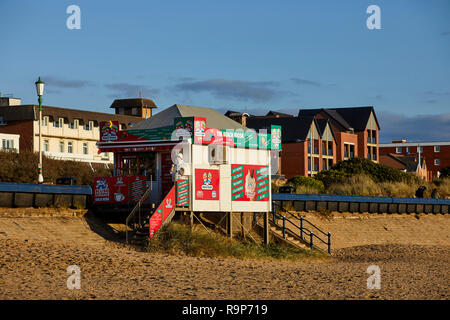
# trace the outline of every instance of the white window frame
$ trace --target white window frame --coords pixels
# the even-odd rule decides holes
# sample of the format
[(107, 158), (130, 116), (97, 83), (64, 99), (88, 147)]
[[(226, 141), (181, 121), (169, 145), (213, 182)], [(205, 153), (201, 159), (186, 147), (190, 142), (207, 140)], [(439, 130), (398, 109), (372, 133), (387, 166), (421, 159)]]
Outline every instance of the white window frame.
[(402, 147), (396, 147), (396, 152), (397, 154), (401, 154), (402, 152)]
[(434, 165), (436, 166), (440, 166), (440, 159), (434, 159)]
[(49, 121), (49, 117), (48, 116), (44, 116), (42, 119), (42, 126), (48, 126)]
[(434, 151), (435, 153), (439, 153), (440, 151), (440, 146), (434, 146)]
[(69, 141), (67, 147), (68, 147), (67, 152), (69, 153), (73, 153), (73, 142), (71, 141)]
[(83, 144), (83, 154), (86, 155), (88, 154), (88, 143), (86, 142), (84, 143)]
[(49, 140), (45, 139), (47, 140), (44, 140), (43, 146), (43, 150), (46, 152), (49, 152)]
[(60, 141), (59, 144), (59, 149), (60, 153), (64, 153), (65, 146), (65, 142), (64, 141)]

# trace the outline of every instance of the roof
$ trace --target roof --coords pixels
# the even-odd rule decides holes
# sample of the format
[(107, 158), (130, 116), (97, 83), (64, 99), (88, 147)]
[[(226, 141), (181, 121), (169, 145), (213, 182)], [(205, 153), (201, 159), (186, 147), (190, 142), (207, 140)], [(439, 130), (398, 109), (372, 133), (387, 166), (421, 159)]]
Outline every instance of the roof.
[(352, 128), (356, 131), (364, 131), (369, 120), (370, 115), (373, 111), (374, 117), (378, 127), (380, 127), (373, 107), (371, 106), (366, 106), (364, 107), (335, 108), (306, 109), (300, 109), (299, 112), (298, 117), (309, 116), (315, 116), (321, 112), (325, 112), (327, 114), (347, 130), (349, 130)]
[(294, 117), (294, 116), (290, 114), (284, 113), (279, 112), (270, 110), (266, 115), (266, 117)]
[(230, 117), (232, 117), (243, 116), (244, 114), (248, 116), (253, 116), (249, 114), (246, 112), (242, 112), (229, 110), (225, 113), (225, 116)]
[[(416, 156), (403, 156), (395, 155), (390, 153), (386, 155), (388, 156), (395, 160), (404, 165), (407, 172), (415, 172), (417, 171), (418, 163)], [(425, 159), (421, 158), (422, 167), (423, 167), (425, 163)]]
[(282, 142), (295, 142), (307, 140), (306, 139), (309, 131), (314, 120), (314, 117), (304, 117), (300, 118), (296, 117), (251, 117), (247, 119), (247, 127), (257, 130), (264, 129), (270, 130), (270, 125), (280, 125), (282, 128)]
[(142, 121), (134, 126), (133, 129), (149, 129), (173, 126), (173, 120), (177, 117), (205, 117), (207, 120), (207, 127), (221, 129), (240, 129), (245, 130), (246, 128), (237, 122), (211, 108), (176, 104), (167, 108), (147, 119)]
[(379, 145), (380, 149), (382, 147), (405, 147), (424, 146), (446, 146), (450, 145), (450, 141), (438, 141), (434, 142), (415, 142), (395, 143), (380, 143)]
[[(129, 123), (137, 123), (143, 120), (141, 117), (95, 112), (83, 110), (63, 108), (48, 106), (42, 106), (42, 116), (48, 116), (53, 120), (60, 118), (64, 118), (67, 123), (72, 123), (74, 119), (78, 119), (83, 123), (87, 123), (90, 121), (98, 122), (111, 120), (120, 122), (128, 126)], [(12, 121), (37, 120), (39, 106), (35, 105), (22, 105), (16, 106), (0, 107), (0, 114), (5, 122)]]
[(153, 100), (149, 99), (139, 98), (134, 98), (132, 99), (115, 99), (111, 105), (110, 108), (117, 108), (121, 107), (126, 108), (138, 107), (157, 108), (157, 107)]

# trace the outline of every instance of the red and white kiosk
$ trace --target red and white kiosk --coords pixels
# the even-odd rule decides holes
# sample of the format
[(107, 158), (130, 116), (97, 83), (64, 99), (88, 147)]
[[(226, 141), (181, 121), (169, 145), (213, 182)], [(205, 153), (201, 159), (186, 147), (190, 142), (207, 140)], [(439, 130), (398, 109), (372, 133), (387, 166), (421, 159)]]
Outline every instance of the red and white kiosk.
[(234, 211), (245, 212), (271, 212), (271, 162), (273, 155), (281, 150), (281, 126), (272, 126), (265, 132), (256, 132), (252, 130), (235, 130), (223, 128), (207, 128), (208, 118), (194, 116), (192, 117), (174, 117), (172, 126), (159, 128), (118, 130), (118, 123), (112, 121), (100, 123), (101, 139), (98, 143), (99, 152), (114, 152), (114, 175), (110, 177), (97, 177), (94, 181), (94, 205), (113, 204), (135, 204), (151, 185), (151, 202), (159, 205), (150, 219), (150, 238), (157, 231), (167, 218), (176, 211), (229, 213)]

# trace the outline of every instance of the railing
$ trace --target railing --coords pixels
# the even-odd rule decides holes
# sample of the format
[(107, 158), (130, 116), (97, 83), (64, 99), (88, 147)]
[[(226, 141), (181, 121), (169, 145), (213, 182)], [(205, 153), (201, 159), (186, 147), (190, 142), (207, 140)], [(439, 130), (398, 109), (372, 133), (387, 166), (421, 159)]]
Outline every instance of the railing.
[[(151, 198), (152, 185), (152, 181), (150, 181), (150, 185), (149, 187), (144, 193), (134, 207), (126, 219), (125, 226), (126, 224), (126, 243), (128, 243), (128, 230), (129, 224), (131, 219), (135, 219), (136, 213), (138, 214), (138, 224), (137, 222), (138, 227), (142, 227), (141, 222), (142, 224), (141, 213), (141, 207), (143, 203), (148, 197), (150, 195)], [(136, 229), (136, 225), (135, 221), (134, 221), (132, 230), (133, 229), (134, 231)]]
[[(283, 238), (286, 238), (286, 231), (289, 231), (293, 234), (297, 235), (297, 232), (299, 232), (299, 237), (310, 246), (312, 250), (314, 247), (314, 238), (315, 238), (327, 246), (327, 251), (330, 255), (331, 251), (331, 233), (327, 233), (322, 230), (302, 216), (298, 217), (280, 205), (273, 201), (273, 223), (278, 225), (276, 221), (277, 217), (282, 220), (282, 230)], [(288, 214), (293, 219), (298, 220), (299, 225), (289, 219), (284, 215), (277, 213), (275, 207), (280, 208), (283, 212)], [(295, 228), (295, 231), (285, 225), (288, 223)], [(304, 236), (304, 235), (309, 235), (309, 244), (307, 239)], [(327, 240), (326, 241), (319, 235), (325, 236)], [(306, 223), (309, 227), (309, 228), (305, 226)], [(318, 246), (316, 248), (321, 250)]]

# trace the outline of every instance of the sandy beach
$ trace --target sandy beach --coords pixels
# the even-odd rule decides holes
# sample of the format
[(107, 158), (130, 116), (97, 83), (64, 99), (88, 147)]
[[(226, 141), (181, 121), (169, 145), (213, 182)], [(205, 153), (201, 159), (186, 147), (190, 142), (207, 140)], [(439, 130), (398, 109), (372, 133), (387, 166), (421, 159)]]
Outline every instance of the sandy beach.
[[(118, 242), (108, 240), (92, 230), (93, 224), (81, 216), (44, 217), (26, 216), (22, 217), (5, 216), (0, 219), (0, 299), (236, 299), (437, 299), (450, 299), (449, 275), (450, 245), (386, 244), (369, 244), (338, 249), (334, 251), (332, 257), (324, 260), (284, 261), (274, 261), (202, 258), (142, 252)], [(379, 265), (381, 272), (381, 290), (367, 290), (367, 268), (371, 265)], [(68, 290), (67, 285), (68, 274), (66, 268), (71, 265), (77, 265), (81, 271), (81, 289)]]

